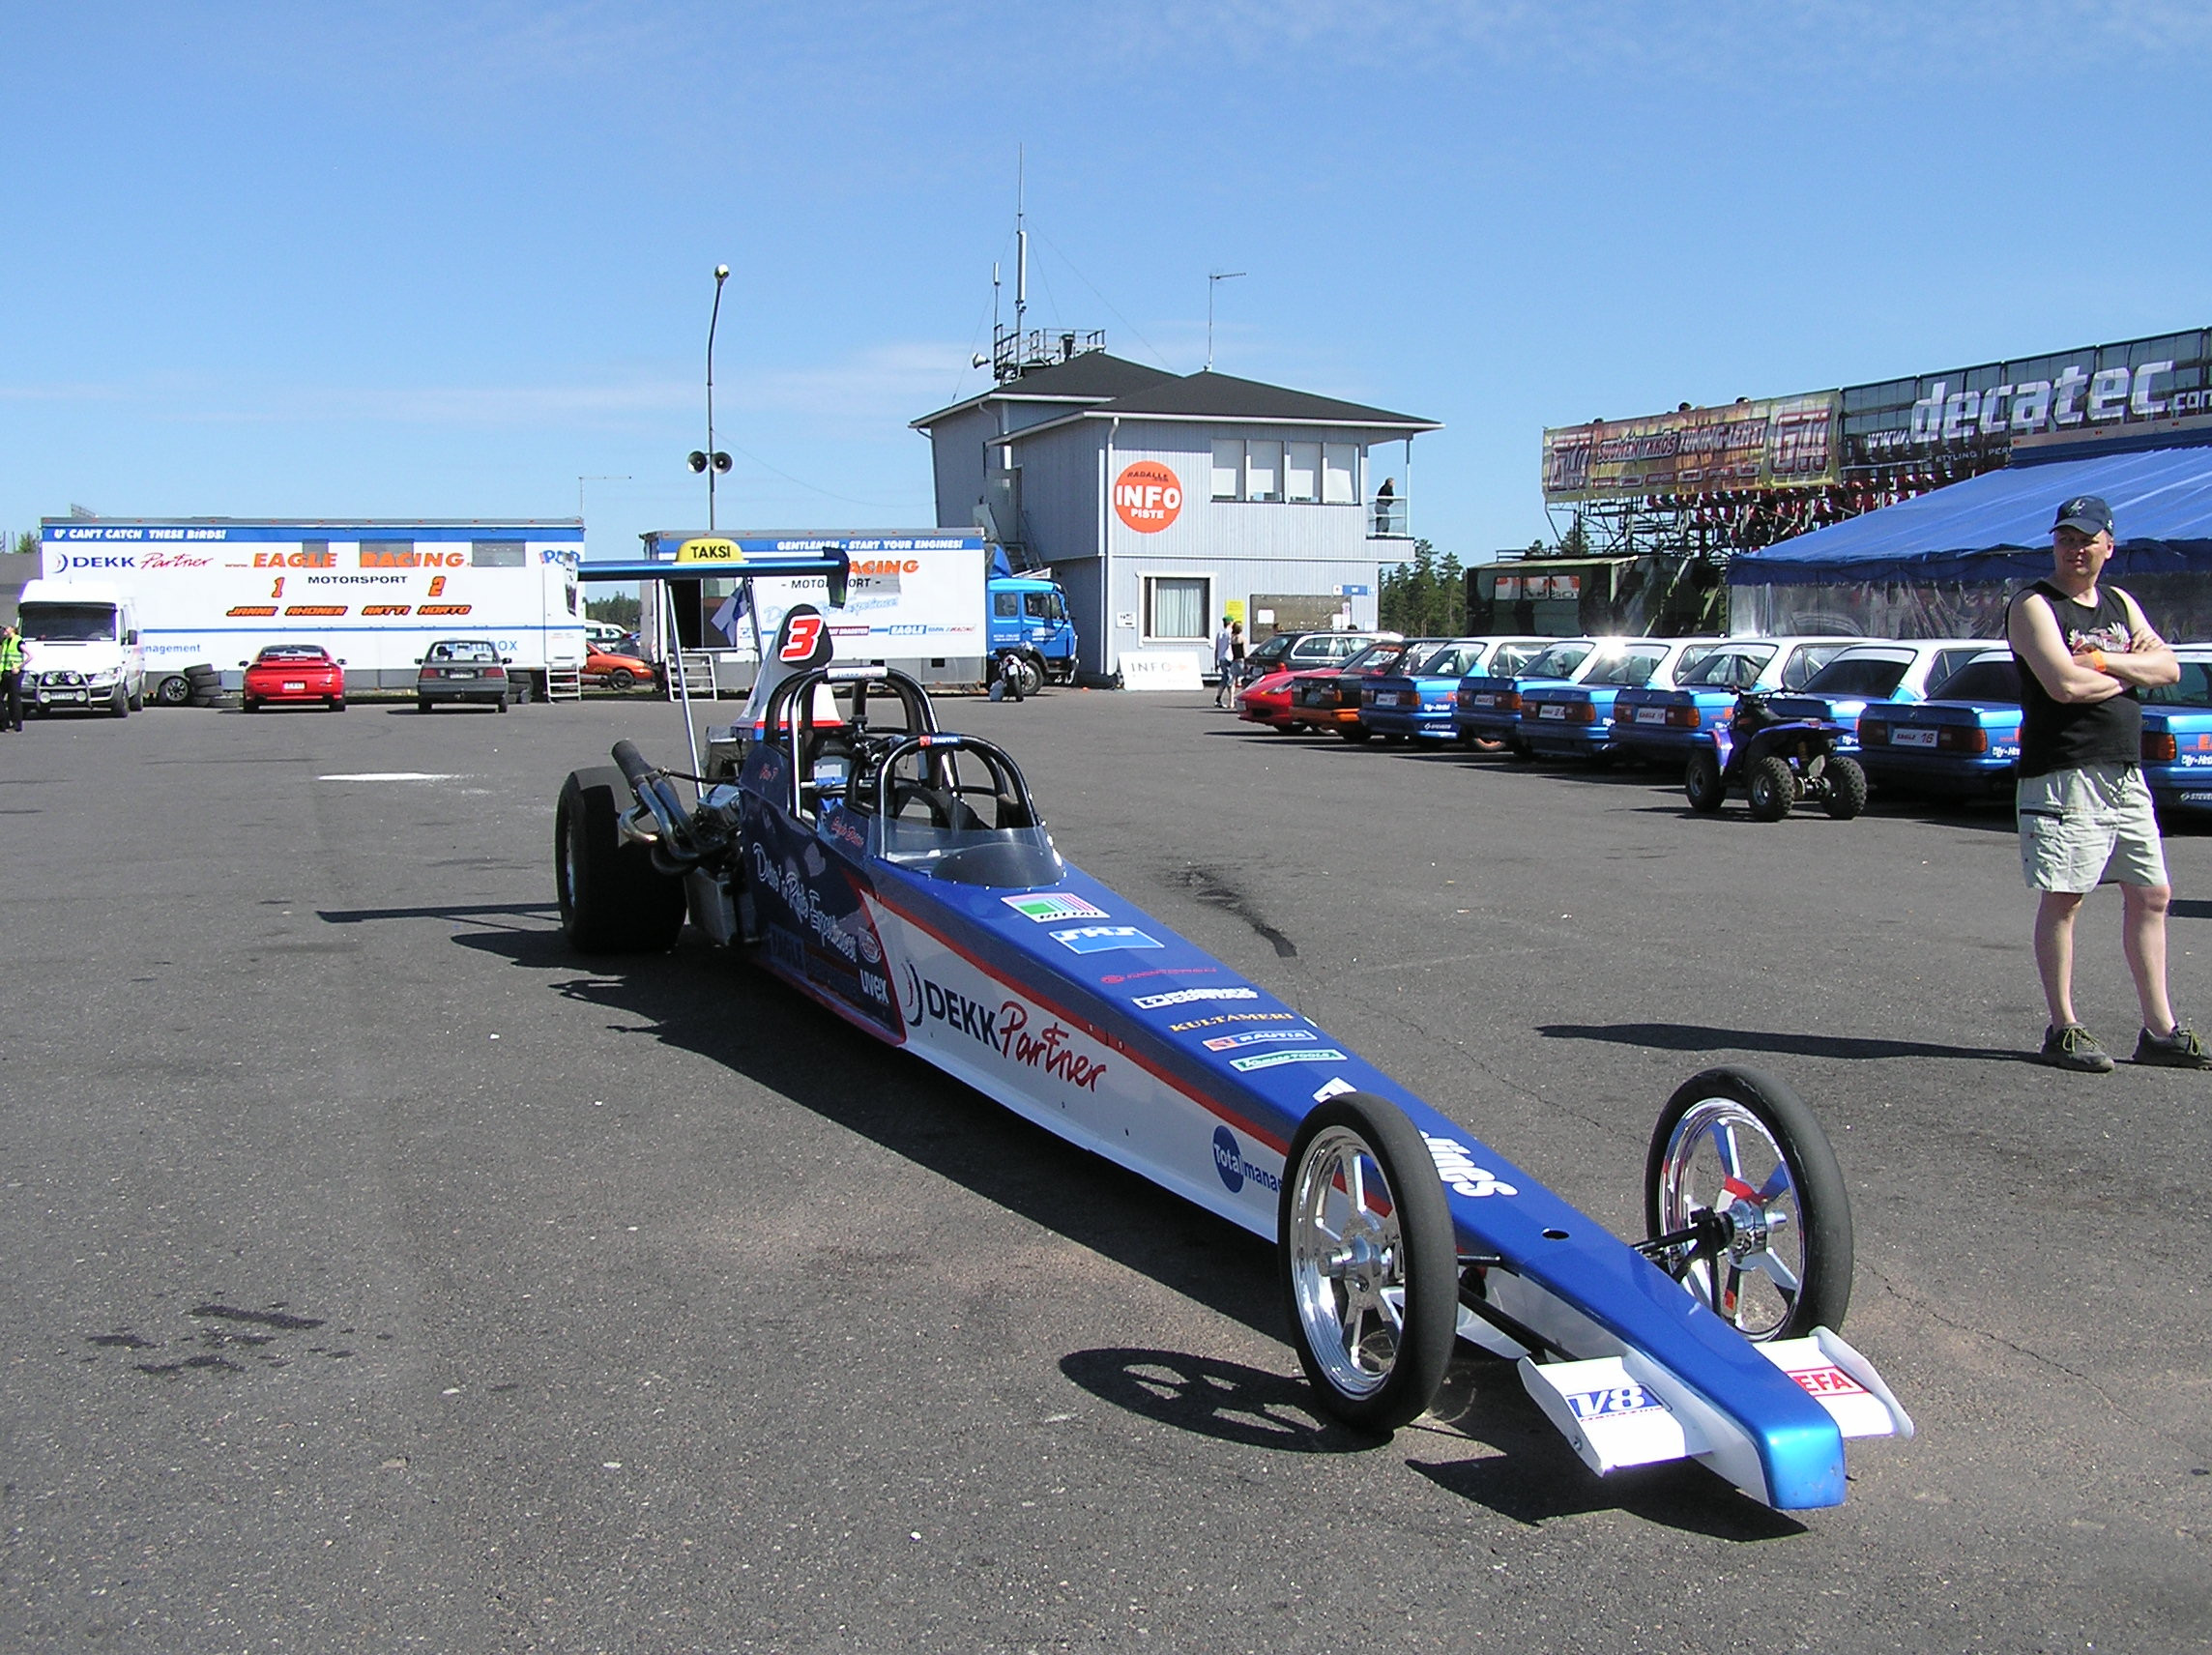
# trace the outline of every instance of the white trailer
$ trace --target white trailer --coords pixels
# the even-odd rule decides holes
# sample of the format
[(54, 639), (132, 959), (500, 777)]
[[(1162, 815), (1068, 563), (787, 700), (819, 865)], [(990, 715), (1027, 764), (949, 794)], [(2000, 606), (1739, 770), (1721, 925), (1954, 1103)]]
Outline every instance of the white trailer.
[(188, 669), (213, 667), (235, 685), (243, 663), (271, 642), (315, 643), (345, 661), (349, 690), (413, 688), (419, 659), (429, 641), (445, 636), (487, 637), (512, 661), (512, 674), (542, 697), (549, 673), (580, 671), (585, 654), (582, 605), (575, 574), (585, 543), (581, 519), (278, 521), (218, 518), (47, 518), (41, 525), (43, 571), (48, 583), (105, 582), (134, 600), (148, 697), (174, 705), (188, 694)]
[[(646, 650), (662, 659), (672, 654), (667, 623), (673, 616), (696, 682), (710, 662), (716, 693), (748, 691), (756, 673), (755, 635), (771, 639), (791, 606), (804, 601), (824, 610), (839, 662), (888, 664), (933, 687), (989, 682), (999, 656), (1014, 652), (1035, 661), (1037, 682), (1049, 672), (1074, 676), (1074, 640), (1062, 595), (1048, 577), (1013, 575), (1002, 550), (977, 530), (941, 529), (864, 533), (741, 531), (717, 536), (661, 530), (644, 535), (645, 567), (652, 570), (641, 628)], [(738, 578), (716, 572), (684, 579), (680, 566), (696, 563), (726, 566), (815, 556), (840, 550), (849, 560), (849, 590), (840, 605), (828, 605), (825, 576), (815, 574)]]

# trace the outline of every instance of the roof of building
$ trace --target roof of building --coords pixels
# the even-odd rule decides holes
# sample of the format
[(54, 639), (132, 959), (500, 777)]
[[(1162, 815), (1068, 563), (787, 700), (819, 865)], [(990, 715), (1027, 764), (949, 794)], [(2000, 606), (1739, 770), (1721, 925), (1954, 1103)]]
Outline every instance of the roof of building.
[(992, 400), (1062, 401), (1079, 404), (1107, 401), (1136, 392), (1149, 385), (1177, 378), (1172, 373), (1098, 351), (1089, 351), (1048, 366), (1037, 368), (910, 422), (914, 428), (922, 429), (950, 416)]
[(1238, 421), (1381, 427), (1411, 431), (1441, 429), (1439, 421), (1215, 372), (1205, 370), (1179, 378), (1165, 378), (1124, 393), (1090, 412), (1099, 416)]

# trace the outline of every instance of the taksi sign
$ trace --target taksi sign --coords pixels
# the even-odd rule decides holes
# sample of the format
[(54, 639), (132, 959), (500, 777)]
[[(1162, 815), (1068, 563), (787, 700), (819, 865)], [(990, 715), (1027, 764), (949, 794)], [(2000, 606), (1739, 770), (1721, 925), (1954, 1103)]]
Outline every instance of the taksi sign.
[(1114, 481), (1112, 495), (1115, 510), (1122, 524), (1141, 535), (1164, 531), (1178, 519), (1184, 498), (1179, 477), (1166, 465), (1153, 461), (1137, 461), (1123, 468)]

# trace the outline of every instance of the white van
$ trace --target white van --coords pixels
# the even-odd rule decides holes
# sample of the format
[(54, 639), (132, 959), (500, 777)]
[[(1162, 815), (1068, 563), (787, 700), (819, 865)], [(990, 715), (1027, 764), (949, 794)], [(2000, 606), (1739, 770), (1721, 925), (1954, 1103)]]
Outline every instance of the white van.
[(109, 712), (120, 718), (144, 706), (144, 664), (132, 597), (111, 583), (41, 579), (26, 582), (18, 601), (18, 626), (26, 652), (21, 688), (24, 704), (42, 713), (64, 708)]

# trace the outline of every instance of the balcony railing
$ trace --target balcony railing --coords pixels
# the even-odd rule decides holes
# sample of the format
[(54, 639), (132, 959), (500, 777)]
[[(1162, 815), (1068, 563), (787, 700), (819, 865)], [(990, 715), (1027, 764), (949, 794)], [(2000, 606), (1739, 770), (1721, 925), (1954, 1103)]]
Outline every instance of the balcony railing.
[(1368, 538), (1411, 538), (1409, 502), (1405, 497), (1388, 496), (1372, 499), (1368, 508)]

